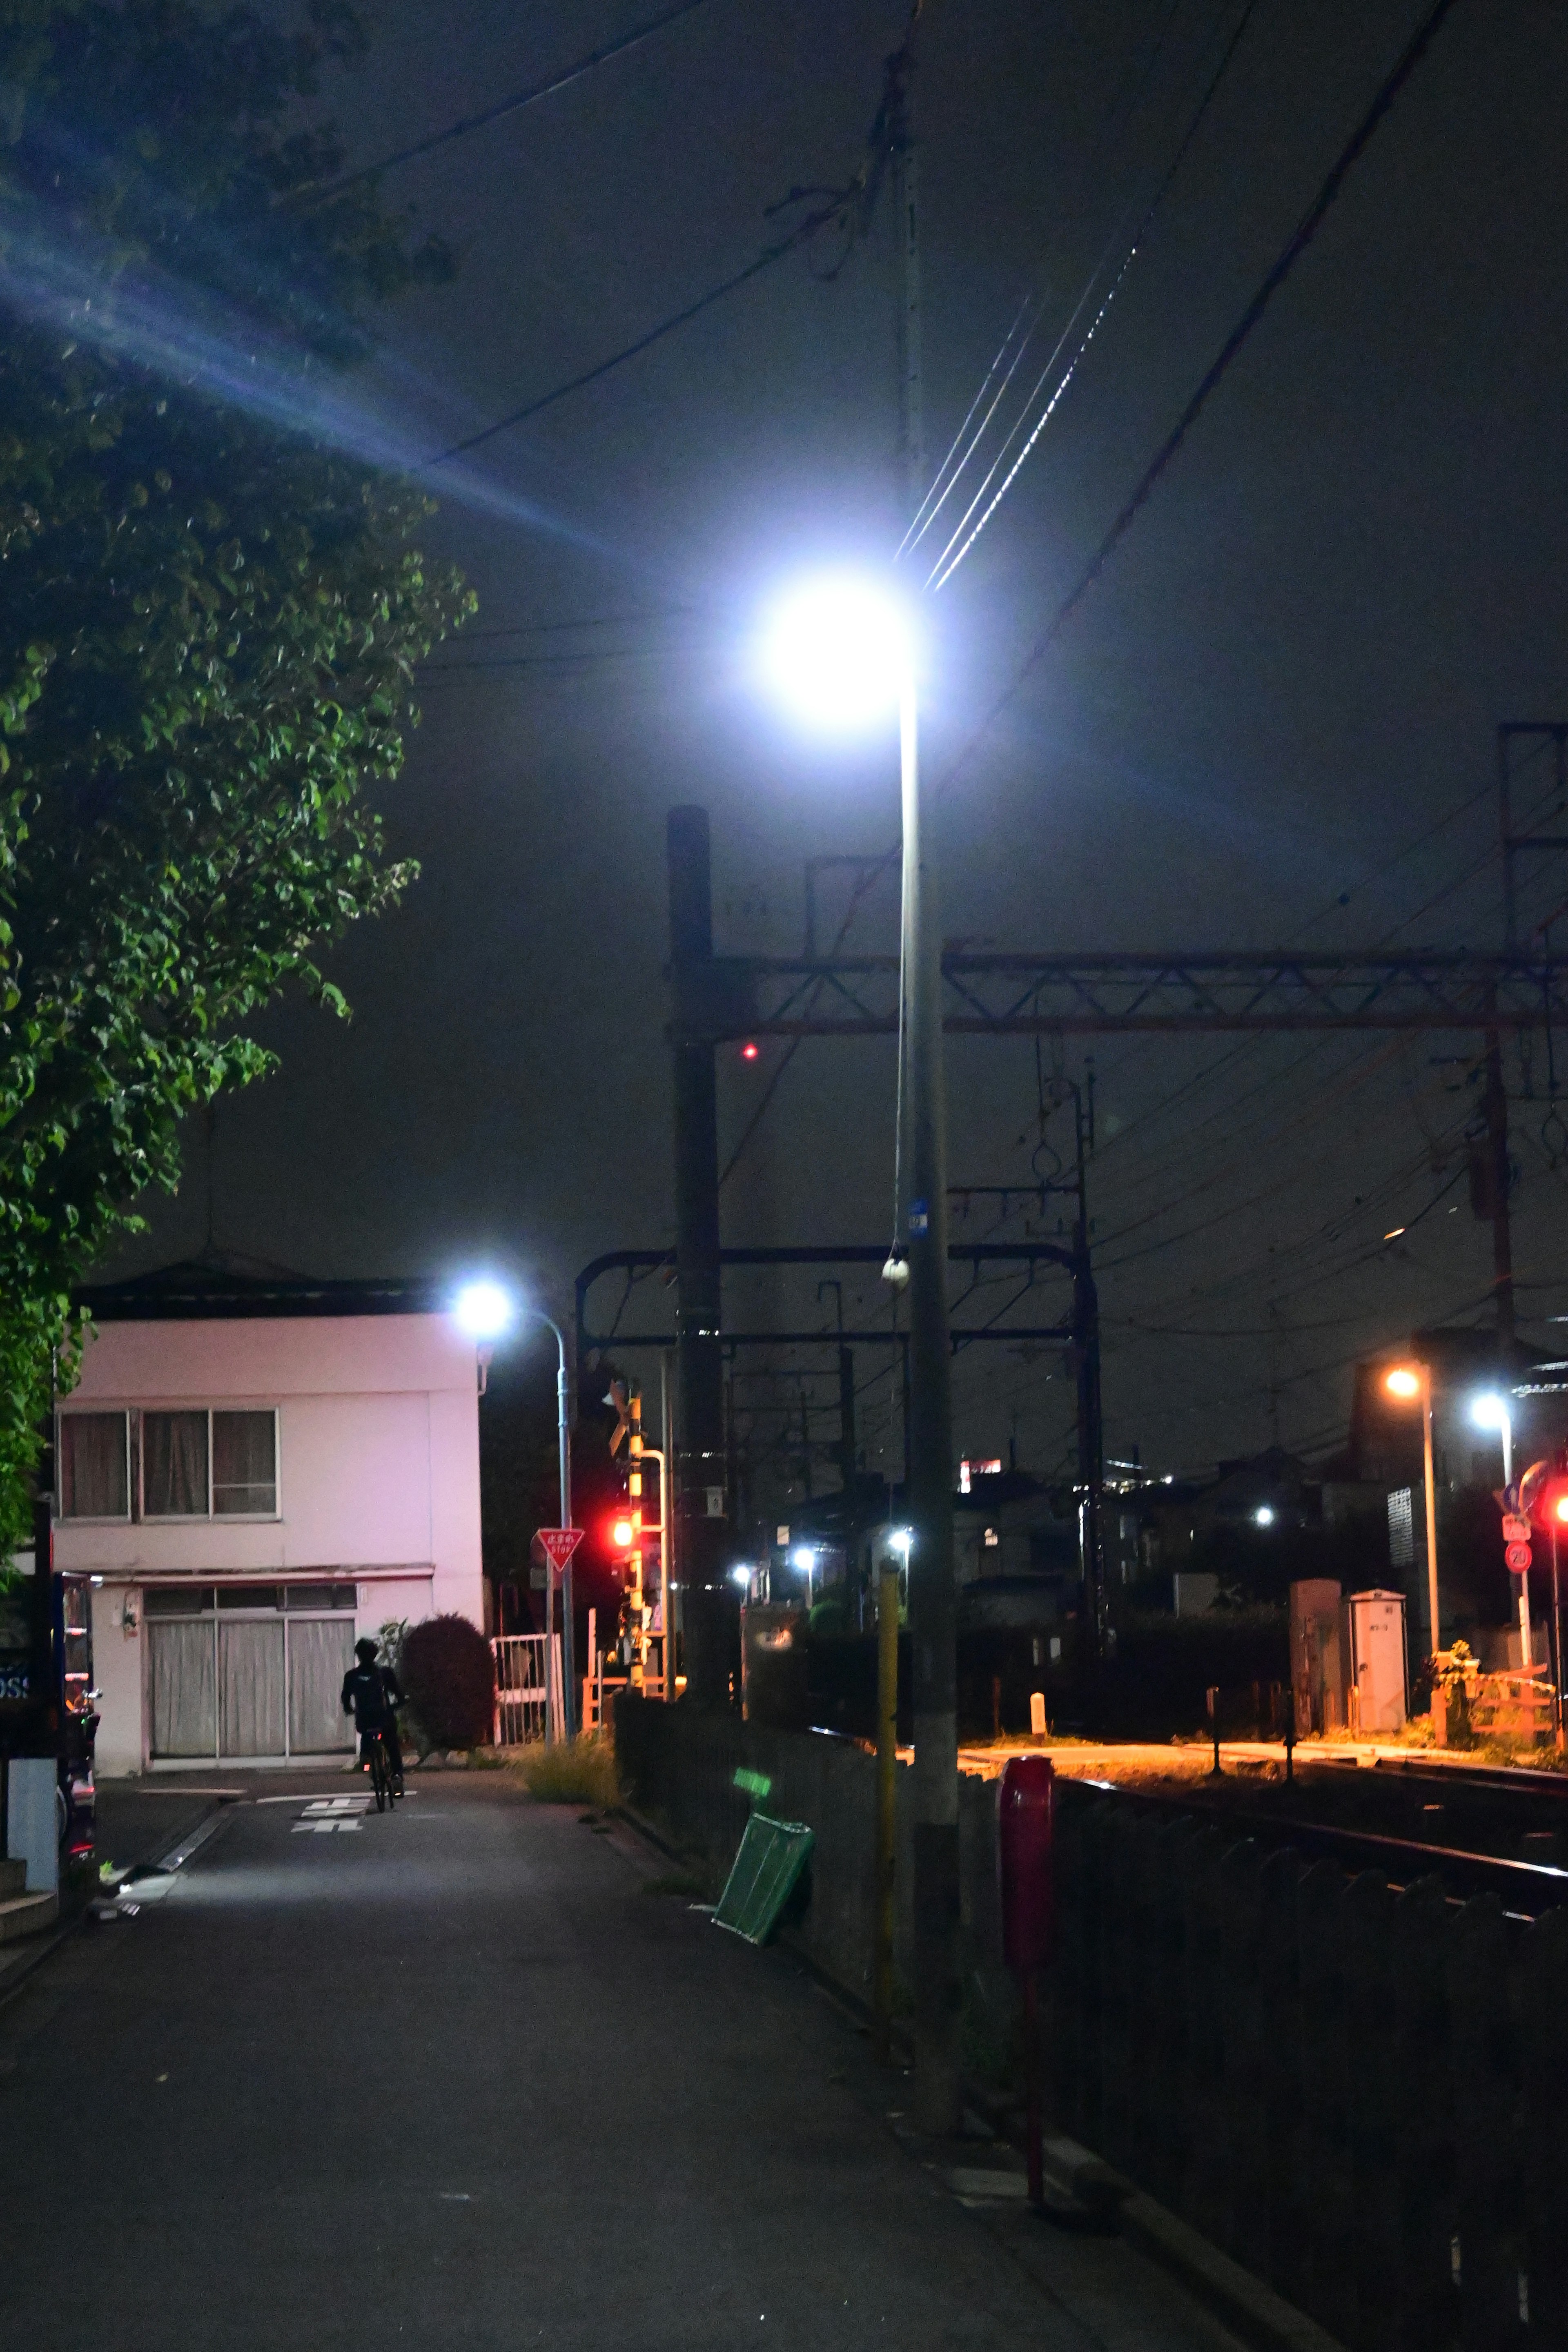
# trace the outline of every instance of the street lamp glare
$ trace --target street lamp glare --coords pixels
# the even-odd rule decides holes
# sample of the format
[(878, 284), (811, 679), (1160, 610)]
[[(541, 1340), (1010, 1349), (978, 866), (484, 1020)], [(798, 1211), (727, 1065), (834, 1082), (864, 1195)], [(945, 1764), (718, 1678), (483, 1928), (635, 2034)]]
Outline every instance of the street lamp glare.
[(815, 1564), (816, 1554), (813, 1549), (806, 1547), (799, 1547), (792, 1553), (792, 1564), (798, 1572), (809, 1574)]
[(1503, 1399), (1493, 1391), (1478, 1394), (1471, 1402), (1470, 1411), (1473, 1422), (1480, 1428), (1501, 1431), (1508, 1422), (1508, 1408)]
[(458, 1291), (454, 1307), (456, 1320), (466, 1335), (478, 1342), (494, 1341), (510, 1327), (517, 1312), (514, 1300), (500, 1283), (481, 1277), (466, 1283)]
[(803, 583), (782, 601), (773, 613), (764, 638), (765, 667), (775, 693), (804, 719), (833, 730), (853, 730), (883, 719), (897, 707), (912, 656), (909, 618), (893, 593), (872, 578), (837, 572)]
[(1421, 1393), (1421, 1381), (1419, 1372), (1408, 1367), (1401, 1366), (1389, 1370), (1385, 1379), (1385, 1388), (1392, 1396), (1403, 1400), (1414, 1399)]

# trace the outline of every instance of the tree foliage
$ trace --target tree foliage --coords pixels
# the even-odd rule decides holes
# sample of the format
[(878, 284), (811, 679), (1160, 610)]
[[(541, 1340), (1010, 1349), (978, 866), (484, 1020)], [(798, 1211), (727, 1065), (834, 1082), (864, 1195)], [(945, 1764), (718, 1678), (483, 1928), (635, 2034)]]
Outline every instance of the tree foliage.
[(250, 10), (173, 0), (0, 0), (0, 1559), (20, 1533), (55, 1354), (70, 1368), (69, 1291), (153, 1183), (174, 1187), (182, 1114), (268, 1066), (247, 1024), (294, 977), (333, 1010), (346, 1010), (316, 958), (347, 923), (395, 904), (415, 869), (389, 859), (370, 793), (397, 772), (415, 709), (415, 665), (472, 604), (455, 573), (426, 563), (412, 536), (432, 509), (407, 481), (364, 457), (347, 373), (370, 353), (378, 306), (407, 287), (447, 275), (447, 256), (383, 212), (372, 184), (324, 195), (343, 155), (320, 109), (323, 76), (354, 62), (363, 44), (349, 10), (322, 0), (300, 31), (279, 33)]

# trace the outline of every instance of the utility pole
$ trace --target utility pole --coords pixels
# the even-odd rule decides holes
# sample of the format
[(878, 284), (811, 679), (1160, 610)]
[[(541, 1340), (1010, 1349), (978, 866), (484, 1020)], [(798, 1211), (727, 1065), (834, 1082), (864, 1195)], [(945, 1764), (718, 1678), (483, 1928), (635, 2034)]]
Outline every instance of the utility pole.
[(713, 962), (709, 820), (704, 808), (685, 805), (669, 811), (667, 834), (670, 909), (670, 966), (676, 1016), (672, 1045), (678, 1290), (676, 1325), (677, 1418), (680, 1442), (672, 1496), (678, 1530), (677, 1564), (682, 1590), (688, 1695), (699, 1704), (723, 1705), (729, 1696), (724, 1549), (726, 1491), (716, 1093), (713, 1040), (690, 1015)]
[[(956, 1628), (952, 1507), (951, 1354), (947, 1291), (947, 1188), (941, 923), (932, 857), (922, 831), (917, 690), (912, 656), (900, 697), (902, 843), (900, 1228), (909, 1267), (910, 1383), (906, 1492), (910, 1519), (909, 1612), (913, 1656), (913, 1822), (914, 2111), (919, 2126), (936, 2137), (954, 2134), (961, 2126)], [(910, 37), (887, 68), (886, 102), (900, 265), (899, 315), (900, 455), (906, 520), (912, 520), (923, 496), (917, 175), (910, 87), (913, 62)]]
[(1098, 1663), (1105, 1655), (1107, 1631), (1103, 1529), (1104, 1458), (1098, 1297), (1091, 1265), (1087, 1185), (1087, 1157), (1092, 1146), (1092, 1095), (1086, 1103), (1085, 1089), (1073, 1085), (1077, 1195), (1073, 1248), (1074, 1359), (1077, 1377), (1078, 1480), (1083, 1491), (1081, 1534), (1085, 1617), (1090, 1659)]
[(1514, 1287), (1511, 1254), (1508, 1109), (1500, 1031), (1489, 1026), (1485, 1033), (1484, 1098), (1487, 1203), (1492, 1226), (1495, 1310), (1498, 1339), (1503, 1349), (1510, 1348), (1515, 1335)]

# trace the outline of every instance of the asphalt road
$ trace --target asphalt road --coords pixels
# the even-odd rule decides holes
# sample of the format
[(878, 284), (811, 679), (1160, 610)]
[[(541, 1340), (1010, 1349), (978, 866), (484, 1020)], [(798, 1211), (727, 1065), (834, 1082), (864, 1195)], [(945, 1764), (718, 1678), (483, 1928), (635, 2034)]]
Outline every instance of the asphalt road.
[[(899, 2137), (904, 2078), (878, 2068), (864, 2038), (782, 1952), (755, 1953), (647, 1882), (666, 1867), (631, 1835), (529, 1801), (506, 1776), (426, 1777), (395, 1815), (322, 1829), (291, 1785), (258, 1775), (195, 1857), (132, 1917), (90, 1927), (67, 1941), (0, 2010), (0, 2343), (104, 2352), (321, 2352), (399, 2342), (429, 2348), (726, 2347), (973, 2348), (1001, 2352), (1218, 2352), (1231, 2338), (1132, 2250), (1031, 2219), (1014, 2200), (966, 2208), (932, 2161), (1005, 2168), (1015, 2160), (984, 2146), (934, 2152)], [(354, 1784), (332, 1774), (311, 1786), (340, 1803)]]

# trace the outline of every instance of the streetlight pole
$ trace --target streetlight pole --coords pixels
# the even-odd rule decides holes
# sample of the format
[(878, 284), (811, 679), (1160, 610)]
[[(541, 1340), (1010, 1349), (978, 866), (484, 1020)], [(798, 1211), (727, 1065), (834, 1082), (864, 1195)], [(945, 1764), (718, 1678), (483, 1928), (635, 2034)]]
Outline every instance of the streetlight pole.
[[(916, 2118), (932, 2135), (951, 2135), (962, 2123), (959, 2054), (959, 1855), (956, 1715), (956, 1603), (952, 1493), (951, 1350), (947, 1296), (947, 1179), (940, 921), (934, 861), (925, 835), (920, 765), (917, 683), (912, 652), (903, 664), (899, 692), (902, 837), (901, 953), (900, 1218), (910, 1273), (910, 1418), (905, 1480), (910, 1531), (909, 1610), (913, 1656), (913, 1931)], [(912, 62), (909, 40), (889, 62), (887, 97), (901, 278), (899, 314), (900, 452), (908, 514), (913, 516), (923, 496), (917, 183), (910, 82)]]
[(1419, 1399), (1423, 1419), (1423, 1454), (1429, 1622), (1432, 1655), (1440, 1650), (1440, 1637), (1431, 1365), (1426, 1361), (1394, 1365), (1385, 1375), (1384, 1385), (1387, 1394), (1404, 1402)]
[(1429, 1619), (1433, 1655), (1440, 1649), (1439, 1610), (1431, 1364), (1424, 1363), (1420, 1366), (1424, 1446), (1423, 1457), (1427, 1566)]
[[(557, 1398), (559, 1504), (560, 1524), (563, 1529), (571, 1526), (571, 1482), (569, 1389), (566, 1343), (561, 1328), (544, 1310), (530, 1307), (524, 1310), (531, 1318), (548, 1327), (556, 1338), (558, 1349)], [(575, 1728), (573, 1562), (569, 1556), (562, 1570), (563, 1633), (563, 1711), (564, 1736), (571, 1738)], [(547, 1586), (547, 1622), (546, 1686), (548, 1690), (549, 1665), (548, 1642), (553, 1601), (552, 1586)]]

